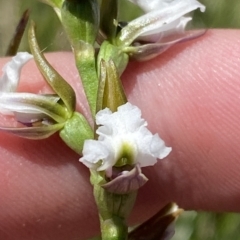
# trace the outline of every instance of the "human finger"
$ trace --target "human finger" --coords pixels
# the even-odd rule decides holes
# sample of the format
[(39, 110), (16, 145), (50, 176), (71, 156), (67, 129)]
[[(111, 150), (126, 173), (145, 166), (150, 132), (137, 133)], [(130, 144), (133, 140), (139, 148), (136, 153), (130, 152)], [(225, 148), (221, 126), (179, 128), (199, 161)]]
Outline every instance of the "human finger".
[[(132, 63), (122, 78), (130, 101), (141, 108), (144, 116), (153, 132), (158, 132), (168, 145), (173, 147), (173, 151), (167, 159), (160, 161), (155, 167), (144, 170), (150, 181), (139, 192), (139, 197), (134, 212), (135, 220), (140, 221), (147, 218), (168, 201), (173, 200), (178, 202), (183, 208), (225, 211), (239, 211), (237, 204), (239, 197), (239, 177), (235, 174), (239, 171), (237, 141), (238, 137), (237, 119), (239, 114), (237, 96), (239, 85), (237, 80), (239, 76), (237, 69), (239, 49), (237, 45), (239, 31), (209, 31), (203, 38), (183, 44), (179, 44), (158, 58), (145, 63)], [(16, 138), (2, 133), (1, 151), (8, 155), (2, 155), (1, 165), (2, 172), (6, 173), (9, 169), (5, 159), (11, 159), (12, 167), (18, 166), (19, 155), (24, 162), (24, 176), (32, 172), (28, 180), (22, 180), (22, 175), (18, 178), (19, 182), (16, 186), (12, 183), (8, 185), (10, 193), (6, 194), (0, 199), (3, 203), (3, 209), (10, 206), (6, 204), (20, 195), (19, 190), (24, 186), (29, 186), (24, 188), (22, 199), (26, 204), (21, 206), (11, 205), (11, 212), (3, 211), (6, 221), (4, 234), (12, 229), (23, 239), (27, 239), (27, 229), (31, 229), (29, 236), (47, 234), (50, 239), (65, 239), (68, 232), (73, 239), (78, 235), (90, 236), (98, 230), (97, 218), (86, 170), (76, 162), (77, 156), (62, 145), (56, 136), (45, 141), (35, 142)], [(81, 84), (78, 77), (71, 54), (63, 53), (48, 55), (49, 60), (64, 77), (73, 84), (78, 96), (78, 109), (88, 116), (88, 111)], [(23, 70), (21, 90), (29, 90), (35, 92), (46, 92), (50, 90), (41, 80), (41, 76), (32, 62)], [(34, 221), (23, 228), (17, 228), (19, 222), (30, 218), (31, 214), (35, 214), (36, 209), (46, 217), (42, 225), (37, 225)], [(61, 218), (63, 224), (57, 229), (53, 227), (59, 217), (52, 205), (61, 205), (65, 212)], [(52, 169), (46, 173), (44, 171), (46, 162), (56, 161), (55, 159), (69, 163)], [(39, 194), (46, 193), (49, 198), (45, 201), (40, 201), (35, 209)], [(79, 202), (71, 208), (62, 203), (71, 202), (77, 197)], [(57, 182), (59, 175), (63, 178), (66, 189), (62, 191), (62, 185)], [(27, 184), (30, 181), (42, 186), (42, 191)], [(67, 195), (67, 189), (73, 182), (82, 188), (74, 187)], [(38, 177), (50, 174), (54, 180), (51, 186), (48, 181), (48, 177)], [(36, 162), (46, 159), (45, 164), (32, 164), (33, 157)], [(10, 224), (15, 215), (19, 215), (18, 220)], [(13, 176), (19, 172), (19, 168), (15, 168)], [(80, 169), (80, 174), (69, 174)], [(28, 209), (27, 214), (24, 215), (22, 209)], [(49, 228), (48, 234), (44, 229), (48, 224)], [(42, 154), (36, 153), (36, 149), (41, 149)], [(3, 186), (7, 175), (3, 175)], [(26, 195), (35, 196), (27, 200)], [(29, 148), (23, 148), (27, 141)], [(73, 222), (66, 221), (72, 217)], [(54, 185), (56, 192), (51, 191)], [(217, 46), (212, 48), (217, 41)]]

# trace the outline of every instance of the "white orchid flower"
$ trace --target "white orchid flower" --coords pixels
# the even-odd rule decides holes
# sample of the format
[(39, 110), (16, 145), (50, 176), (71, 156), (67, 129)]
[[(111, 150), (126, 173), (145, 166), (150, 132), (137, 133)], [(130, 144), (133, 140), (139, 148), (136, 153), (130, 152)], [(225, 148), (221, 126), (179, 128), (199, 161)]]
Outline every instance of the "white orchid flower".
[(79, 160), (88, 167), (100, 171), (106, 171), (111, 173), (112, 166), (136, 165), (137, 163), (140, 167), (144, 167), (154, 165), (157, 161), (157, 159), (163, 159), (170, 153), (171, 149), (170, 147), (166, 147), (164, 142), (157, 134), (153, 135), (147, 128), (147, 122), (141, 118), (141, 110), (137, 107), (129, 103), (127, 103), (117, 108), (117, 112), (112, 112), (107, 108), (98, 112), (96, 115), (96, 124), (99, 126), (96, 132), (99, 135), (98, 140), (85, 140), (83, 151), (83, 157)]
[(23, 137), (35, 139), (39, 139), (47, 137), (62, 128), (65, 121), (68, 115), (64, 105), (59, 103), (60, 97), (56, 95), (44, 95), (28, 93), (20, 93), (16, 92), (19, 82), (21, 70), (25, 63), (32, 59), (32, 55), (26, 52), (19, 53), (9, 62), (3, 67), (3, 74), (0, 80), (0, 113), (6, 115), (15, 116), (16, 122), (23, 124), (19, 127), (9, 127), (1, 126), (0, 130), (11, 132)]
[(145, 13), (145, 14), (128, 23), (128, 25), (121, 30), (118, 37), (119, 44), (126, 46), (129, 46), (135, 42), (141, 43), (142, 42), (146, 43), (139, 46), (135, 46), (135, 50), (131, 49), (133, 57), (140, 60), (145, 60), (152, 57), (151, 55), (155, 56), (166, 50), (175, 43), (193, 38), (203, 34), (205, 30), (193, 32), (186, 32), (185, 29), (188, 22), (193, 19), (188, 14), (199, 8), (203, 13), (205, 10), (205, 6), (196, 0), (128, 0), (140, 7)]

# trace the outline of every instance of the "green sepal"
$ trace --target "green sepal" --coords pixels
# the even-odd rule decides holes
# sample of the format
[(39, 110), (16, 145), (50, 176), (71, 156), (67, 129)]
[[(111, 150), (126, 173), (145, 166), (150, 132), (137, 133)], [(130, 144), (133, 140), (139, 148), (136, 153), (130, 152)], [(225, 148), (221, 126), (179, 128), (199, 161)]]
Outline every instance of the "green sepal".
[(73, 150), (77, 153), (81, 155), (82, 153), (83, 146), (86, 139), (93, 139), (94, 136), (93, 131), (91, 127), (88, 122), (84, 116), (77, 112), (74, 112), (72, 117), (66, 121), (64, 126), (59, 133), (60, 136), (65, 143)]
[(25, 138), (34, 140), (38, 140), (47, 138), (52, 135), (56, 132), (60, 130), (64, 125), (64, 123), (57, 123), (59, 124), (47, 125), (44, 126), (42, 125), (38, 127), (0, 127), (0, 130), (6, 132), (17, 135), (17, 136)]
[(118, 0), (103, 0), (101, 4), (100, 13), (101, 11), (100, 24), (100, 29), (109, 41), (112, 41), (116, 35), (117, 31), (117, 27), (118, 23), (117, 21), (118, 17)]
[(121, 75), (125, 69), (129, 61), (129, 56), (122, 50), (125, 50), (121, 47), (116, 46), (107, 41), (104, 41), (101, 46), (100, 51), (98, 55), (98, 73), (100, 69), (100, 64), (102, 60), (102, 59), (106, 61), (112, 60), (114, 63), (117, 69), (119, 75), (121, 76)]
[(75, 93), (73, 89), (62, 77), (50, 64), (46, 59), (42, 53), (37, 42), (35, 32), (35, 25), (32, 21), (29, 30), (28, 38), (30, 47), (36, 63), (39, 70), (43, 76), (44, 78), (61, 99), (65, 105), (69, 114), (69, 118), (75, 109), (76, 101)]
[(120, 78), (118, 74), (117, 69), (113, 61), (111, 60), (105, 62), (103, 59), (100, 64), (100, 79), (98, 92), (97, 107), (97, 112), (101, 110), (101, 109), (108, 108), (113, 112), (117, 111), (117, 108), (121, 105), (126, 104), (127, 100)]
[(80, 41), (75, 45), (74, 52), (76, 64), (83, 86), (90, 108), (93, 117), (95, 117), (96, 108), (96, 104), (98, 87), (98, 77), (96, 71), (95, 50), (93, 46), (91, 44), (83, 42), (84, 41)]
[(89, 44), (93, 45), (97, 36), (99, 27), (99, 6), (97, 0), (80, 0), (82, 1), (76, 0), (65, 0), (63, 4), (61, 12), (62, 22), (68, 37), (71, 43), (73, 48), (78, 41), (82, 41)]
[(94, 188), (94, 195), (97, 205), (99, 212), (100, 223), (101, 225), (102, 239), (107, 240), (123, 240), (127, 239), (128, 231), (126, 220), (130, 213), (136, 200), (137, 192), (133, 192), (129, 194), (114, 194), (109, 192), (100, 186), (106, 183), (104, 173), (95, 171), (96, 170), (91, 170), (91, 176), (90, 180)]

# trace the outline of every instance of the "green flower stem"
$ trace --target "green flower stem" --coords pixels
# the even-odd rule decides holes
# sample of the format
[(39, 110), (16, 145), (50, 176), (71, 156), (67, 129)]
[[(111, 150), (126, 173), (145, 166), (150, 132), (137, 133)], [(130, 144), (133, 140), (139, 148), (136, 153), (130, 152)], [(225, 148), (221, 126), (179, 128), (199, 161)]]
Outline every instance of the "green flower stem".
[(103, 220), (100, 218), (102, 236), (102, 240), (127, 240), (128, 238), (128, 228), (125, 222), (125, 219), (121, 218), (117, 216), (113, 216), (112, 218), (105, 220)]
[[(94, 187), (94, 196), (99, 212), (100, 223), (102, 236), (102, 240), (128, 240), (128, 227), (126, 223), (126, 219), (130, 213), (134, 204), (136, 198), (137, 192), (122, 195), (111, 193), (101, 187), (106, 182), (104, 173), (93, 171), (91, 171), (91, 182)], [(128, 61), (128, 55), (122, 52), (121, 48), (117, 47), (105, 40), (101, 46), (98, 58), (98, 73), (100, 81), (98, 92), (97, 111), (98, 111), (106, 107), (110, 108), (112, 111), (116, 111), (117, 107), (123, 104), (127, 101), (119, 76), (123, 72), (127, 65)]]
[(75, 57), (77, 68), (81, 77), (86, 96), (94, 119), (96, 111), (96, 105), (98, 85), (98, 78), (96, 72), (95, 61), (95, 52), (94, 45), (99, 29), (99, 7), (98, 0), (86, 0), (82, 1), (76, 0), (65, 0), (62, 6), (61, 13), (62, 20), (62, 24), (65, 30), (72, 47)]
[(91, 172), (91, 182), (94, 188), (94, 195), (95, 199), (99, 212), (100, 223), (102, 236), (102, 240), (126, 240), (128, 237), (128, 228), (126, 223), (126, 219), (129, 215), (134, 205), (137, 194), (137, 192), (133, 192), (128, 194), (123, 194), (123, 195), (111, 193), (107, 191), (100, 186), (107, 182), (106, 181), (104, 176), (102, 172), (98, 172), (93, 170)]
[(78, 44), (74, 46), (74, 52), (75, 56), (76, 64), (84, 89), (90, 108), (93, 118), (95, 118), (96, 108), (97, 97), (98, 87), (98, 77), (96, 72), (95, 57), (95, 51), (93, 46), (89, 44), (82, 41), (81, 40)]

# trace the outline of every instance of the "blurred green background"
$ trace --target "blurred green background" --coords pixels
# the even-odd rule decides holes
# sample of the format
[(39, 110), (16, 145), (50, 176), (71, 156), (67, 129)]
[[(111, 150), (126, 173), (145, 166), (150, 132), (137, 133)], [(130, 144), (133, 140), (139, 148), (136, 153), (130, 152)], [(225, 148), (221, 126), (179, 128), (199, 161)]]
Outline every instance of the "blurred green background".
[[(36, 22), (37, 26), (37, 35), (41, 48), (45, 51), (68, 51), (70, 48), (66, 37), (61, 27), (58, 19), (50, 7), (36, 0), (0, 0), (0, 55), (4, 56), (9, 42), (15, 30), (15, 28), (22, 14), (25, 9), (30, 9), (31, 13), (30, 18)], [(235, 213), (211, 213), (190, 211), (184, 213), (177, 223), (176, 233), (173, 240), (240, 240), (240, 215)], [(214, 27), (223, 28), (240, 28), (240, 0), (202, 0), (203, 3), (207, 5), (207, 10), (205, 14), (200, 16), (200, 20), (206, 28)], [(29, 50), (25, 32), (23, 40), (20, 46), (20, 50)], [(126, 21), (132, 13), (124, 11), (123, 17)], [(200, 13), (196, 13), (196, 22), (199, 22)]]
[[(64, 32), (62, 29), (58, 19), (51, 7), (40, 2), (36, 0), (7, 0), (9, 1), (0, 0), (0, 19), (1, 17), (0, 26), (0, 55), (3, 56), (12, 37), (19, 20), (25, 9), (30, 9), (30, 19), (36, 23), (37, 29), (37, 37), (41, 48), (45, 51), (59, 51), (70, 50), (70, 48)], [(19, 49), (20, 51), (24, 50), (29, 50), (27, 39), (27, 33), (25, 32), (22, 42)]]

